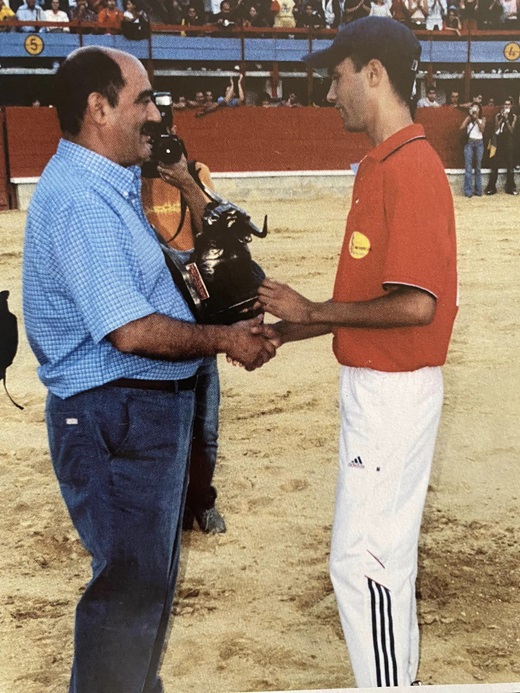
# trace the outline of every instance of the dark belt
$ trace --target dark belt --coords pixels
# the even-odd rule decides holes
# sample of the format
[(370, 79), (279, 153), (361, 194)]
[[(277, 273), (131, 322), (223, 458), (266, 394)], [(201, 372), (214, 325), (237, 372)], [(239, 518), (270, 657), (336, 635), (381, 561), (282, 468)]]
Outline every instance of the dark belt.
[(150, 390), (176, 392), (190, 390), (194, 390), (197, 382), (197, 376), (195, 375), (185, 379), (175, 380), (150, 380), (123, 378), (108, 382), (105, 386), (111, 386)]

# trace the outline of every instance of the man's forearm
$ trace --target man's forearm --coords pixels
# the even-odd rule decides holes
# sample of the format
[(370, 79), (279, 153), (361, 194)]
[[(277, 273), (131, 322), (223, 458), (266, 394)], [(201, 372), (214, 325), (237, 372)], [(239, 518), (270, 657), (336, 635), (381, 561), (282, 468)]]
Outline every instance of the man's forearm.
[(356, 302), (340, 302), (310, 303), (308, 324), (313, 325), (325, 323), (334, 326), (362, 327), (367, 328), (390, 328), (429, 324), (434, 317), (436, 304), (436, 299), (430, 294), (425, 291), (407, 287), (392, 291), (385, 295), (368, 301)]
[(117, 329), (109, 335), (109, 339), (116, 348), (122, 352), (131, 353), (153, 358), (177, 361), (206, 356), (214, 355), (226, 350), (225, 338), (226, 334), (221, 326), (205, 326), (171, 319), (166, 316), (156, 313), (128, 323)]
[(288, 342), (299, 341), (328, 334), (332, 331), (332, 327), (327, 324), (316, 324), (308, 325), (286, 322), (288, 321), (281, 321), (271, 326), (276, 330), (276, 331), (280, 338), (282, 345)]
[(108, 338), (115, 348), (124, 353), (129, 353), (149, 358), (173, 361), (179, 361), (225, 353), (244, 364), (248, 369), (262, 365), (274, 355), (276, 350), (272, 343), (261, 335), (251, 334), (251, 327), (257, 319), (228, 326), (222, 325), (203, 325), (176, 320), (160, 314), (155, 313), (126, 324), (109, 334)]

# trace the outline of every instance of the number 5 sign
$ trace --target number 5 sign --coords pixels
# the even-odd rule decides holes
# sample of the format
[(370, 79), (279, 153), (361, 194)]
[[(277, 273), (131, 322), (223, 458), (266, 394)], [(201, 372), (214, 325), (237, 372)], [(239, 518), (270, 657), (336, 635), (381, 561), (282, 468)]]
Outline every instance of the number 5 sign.
[(24, 43), (24, 47), (27, 53), (32, 56), (36, 56), (42, 53), (44, 46), (44, 42), (42, 38), (38, 35), (30, 35), (25, 39)]

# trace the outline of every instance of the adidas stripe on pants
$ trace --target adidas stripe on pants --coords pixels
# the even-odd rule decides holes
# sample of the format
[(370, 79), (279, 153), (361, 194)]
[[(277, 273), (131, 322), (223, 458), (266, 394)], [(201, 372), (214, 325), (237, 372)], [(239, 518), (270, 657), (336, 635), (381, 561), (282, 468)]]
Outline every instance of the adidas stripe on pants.
[(416, 677), (418, 665), (419, 637), (416, 613), (415, 588), (418, 540), (443, 398), (442, 374), (440, 368), (426, 368), (406, 373), (385, 373), (368, 369), (341, 367), (340, 384), (340, 409), (341, 419), (338, 478), (330, 560), (331, 577), (356, 682), (359, 687), (408, 686)]

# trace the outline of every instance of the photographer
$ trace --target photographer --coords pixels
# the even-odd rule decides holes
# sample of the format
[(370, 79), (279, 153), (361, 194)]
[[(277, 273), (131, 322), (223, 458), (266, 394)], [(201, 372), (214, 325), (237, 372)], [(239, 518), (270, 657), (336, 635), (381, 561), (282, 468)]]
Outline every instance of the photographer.
[[(472, 104), (469, 109), (468, 114), (459, 128), (464, 134), (464, 156), (465, 164), (464, 193), (466, 197), (470, 197), (474, 194), (477, 196), (482, 196), (482, 187), (481, 164), (484, 150), (483, 143), (483, 137), (486, 121), (482, 114), (482, 107), (478, 104)], [(473, 183), (473, 168), (475, 175), (474, 185)]]
[[(222, 533), (226, 531), (225, 521), (215, 506), (217, 490), (211, 485), (216, 464), (218, 444), (220, 388), (216, 357), (206, 357), (197, 372), (197, 384), (195, 390), (195, 411), (189, 467), (189, 480), (183, 524), (183, 529), (192, 529), (195, 518), (202, 532), (211, 533)], [(194, 243), (194, 234), (191, 215), (178, 188), (158, 177), (142, 176), (142, 200), (145, 213), (149, 221), (167, 245), (176, 250), (180, 261), (186, 264), (191, 254)], [(197, 161), (194, 165), (203, 183), (210, 188), (214, 187), (208, 167)], [(173, 121), (173, 109), (172, 120), (167, 126), (173, 135), (177, 136), (177, 128)]]
[(505, 193), (513, 195), (517, 195), (516, 187), (514, 177), (514, 134), (518, 117), (512, 111), (512, 97), (507, 97), (502, 108), (495, 117), (494, 132), (488, 146), (491, 172), (489, 181), (486, 190), (486, 195), (492, 195), (497, 193), (496, 185), (499, 167), (506, 167), (506, 180)]

